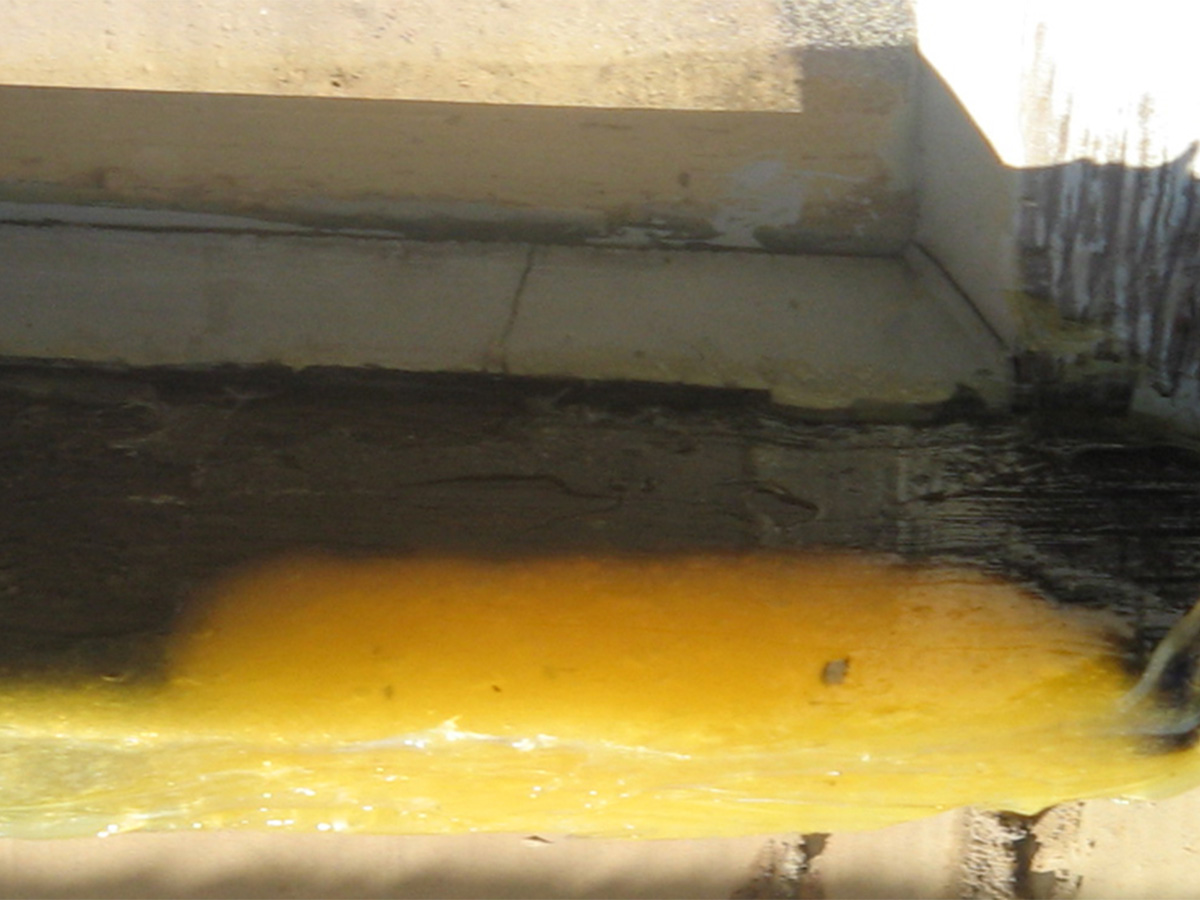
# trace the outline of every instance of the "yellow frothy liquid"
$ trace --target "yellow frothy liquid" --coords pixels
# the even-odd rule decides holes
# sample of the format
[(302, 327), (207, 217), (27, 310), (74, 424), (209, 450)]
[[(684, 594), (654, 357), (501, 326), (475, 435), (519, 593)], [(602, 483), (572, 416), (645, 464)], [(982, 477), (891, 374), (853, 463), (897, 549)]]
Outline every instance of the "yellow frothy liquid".
[(759, 554), (657, 558), (285, 560), (233, 577), (189, 611), (171, 643), (167, 680), (157, 685), (10, 688), (4, 700), (0, 830), (15, 835), (109, 832), (134, 828), (236, 827), (430, 833), (480, 830), (678, 837), (875, 827), (968, 804), (1032, 813), (1060, 801), (1093, 796), (1151, 796), (1200, 781), (1193, 751), (1164, 752), (1143, 734), (1152, 724), (1145, 704), (1122, 703), (1135, 682), (1121, 664), (1113, 619), (1057, 608), (1024, 590), (968, 570), (923, 568), (859, 556)]

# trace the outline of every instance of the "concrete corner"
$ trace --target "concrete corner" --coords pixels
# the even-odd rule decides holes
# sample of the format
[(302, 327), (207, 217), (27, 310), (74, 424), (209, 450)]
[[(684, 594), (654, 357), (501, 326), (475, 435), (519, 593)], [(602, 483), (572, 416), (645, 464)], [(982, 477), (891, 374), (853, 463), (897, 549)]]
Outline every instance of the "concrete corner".
[(921, 288), (901, 261), (779, 257), (745, 254), (684, 254), (543, 248), (537, 251), (507, 348), (508, 371), (520, 374), (614, 377), (769, 390), (780, 403), (822, 409), (870, 405), (939, 403), (963, 387), (992, 397), (1005, 380), (1004, 351), (982, 326), (957, 319)]

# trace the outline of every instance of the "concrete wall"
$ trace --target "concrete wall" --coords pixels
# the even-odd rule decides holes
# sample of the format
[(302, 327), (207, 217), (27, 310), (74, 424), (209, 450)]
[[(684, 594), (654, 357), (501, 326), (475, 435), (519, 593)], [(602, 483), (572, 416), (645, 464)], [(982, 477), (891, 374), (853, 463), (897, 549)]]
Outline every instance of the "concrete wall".
[(332, 226), (386, 228), (411, 237), (514, 235), (550, 240), (874, 254), (897, 252), (911, 233), (913, 216), (911, 136), (916, 65), (911, 12), (902, 0), (853, 3), (835, 16), (818, 0), (659, 1), (628, 8), (585, 0), (439, 3), (347, 2), (340, 0), (157, 0), (57, 0), (54, 4), (0, 6), (6, 50), (0, 62), (0, 199), (144, 206), (243, 214)]
[[(0, 222), (9, 277), (0, 294), (17, 326), (0, 333), (0, 354), (138, 363), (288, 362), (668, 380), (766, 389), (783, 402), (824, 409), (936, 404), (969, 393), (993, 405), (1007, 403), (1008, 364), (999, 342), (932, 266), (898, 258), (913, 236), (917, 57), (911, 8), (901, 0), (855, 3), (662, 0), (633, 12), (579, 0), (437, 5), (399, 3), (75, 0), (40, 8), (0, 7), (0, 26), (12, 49), (0, 63)], [(864, 262), (705, 258), (696, 249), (873, 258)], [(424, 250), (411, 241), (485, 241), (498, 246)], [(596, 247), (572, 252), (531, 249), (556, 244)], [(620, 255), (619, 249), (652, 249), (667, 255)], [(948, 349), (936, 356), (921, 351), (926, 339)]]
[(372, 229), (416, 239), (477, 238), (631, 246), (716, 247), (872, 254), (897, 251), (908, 238), (913, 223), (907, 105), (900, 103), (890, 115), (826, 109), (808, 113), (566, 108), (416, 101), (229, 95), (7, 86), (0, 89), (0, 198), (8, 201), (138, 207), (231, 214), (319, 227)]
[[(898, 260), (560, 247), (508, 243), (418, 242), (264, 229), (235, 220), (181, 218), (166, 228), (159, 213), (142, 220), (128, 213), (119, 225), (93, 226), (76, 210), (38, 208), (38, 213), (71, 219), (56, 225), (32, 220), (0, 227), (1, 291), (7, 327), (0, 331), (0, 354), (19, 357), (56, 357), (140, 365), (279, 362), (288, 365), (376, 365), (399, 369), (498, 372), (511, 374), (635, 379), (766, 390), (781, 402), (816, 409), (902, 407), (943, 403), (965, 390), (996, 404), (1003, 402), (1005, 360), (1000, 346), (956, 301), (931, 292)], [(937, 355), (920, 351), (927, 340), (943, 349)]]

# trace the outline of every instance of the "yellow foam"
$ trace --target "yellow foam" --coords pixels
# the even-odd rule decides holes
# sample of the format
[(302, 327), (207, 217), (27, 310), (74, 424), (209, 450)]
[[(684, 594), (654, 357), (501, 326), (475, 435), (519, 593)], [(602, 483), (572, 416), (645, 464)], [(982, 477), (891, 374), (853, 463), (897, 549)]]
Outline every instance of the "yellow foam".
[[(922, 568), (855, 555), (753, 554), (652, 558), (282, 560), (237, 575), (214, 589), (184, 617), (170, 647), (168, 676), (162, 685), (10, 688), (1, 719), (9, 749), (0, 804), (0, 829), (10, 834), (61, 834), (134, 828), (249, 827), (390, 832), (535, 831), (670, 837), (869, 828), (970, 803), (1031, 813), (1060, 801), (1091, 796), (1149, 796), (1200, 781), (1194, 752), (1150, 753), (1137, 714), (1121, 702), (1133, 685), (1112, 636), (1119, 623), (1096, 614), (1058, 609), (1024, 590), (965, 569)], [(21, 759), (74, 772), (63, 787)]]

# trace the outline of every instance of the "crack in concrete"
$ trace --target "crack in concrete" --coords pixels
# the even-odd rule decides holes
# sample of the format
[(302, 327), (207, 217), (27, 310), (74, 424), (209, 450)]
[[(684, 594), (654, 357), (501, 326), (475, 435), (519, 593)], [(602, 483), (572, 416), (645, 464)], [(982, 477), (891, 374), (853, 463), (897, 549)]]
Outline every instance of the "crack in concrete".
[(510, 304), (509, 314), (500, 334), (489, 351), (484, 367), (485, 371), (511, 374), (509, 363), (509, 344), (521, 312), (521, 304), (529, 277), (535, 265), (537, 249), (536, 245), (532, 244), (528, 246), (525, 262), (516, 284)]

